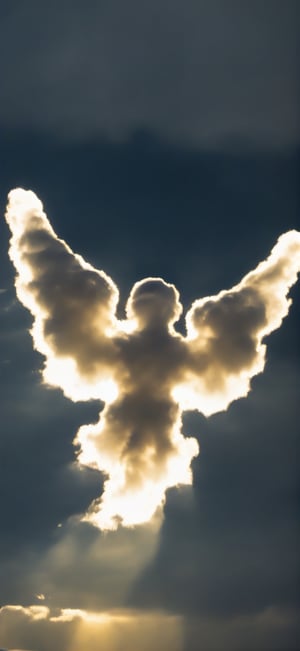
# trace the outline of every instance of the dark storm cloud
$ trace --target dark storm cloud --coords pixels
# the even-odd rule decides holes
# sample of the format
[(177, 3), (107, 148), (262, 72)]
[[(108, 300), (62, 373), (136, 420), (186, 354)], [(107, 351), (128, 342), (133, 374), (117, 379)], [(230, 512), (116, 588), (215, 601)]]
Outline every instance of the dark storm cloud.
[(286, 145), (299, 140), (298, 62), (297, 51), (299, 20), (299, 3), (295, 0), (264, 2), (231, 0), (225, 3), (220, 0), (202, 3), (192, 0), (161, 1), (133, 0), (108, 3), (90, 2), (85, 6), (77, 0), (49, 4), (31, 0), (25, 4), (16, 0), (1, 9), (1, 61), (2, 98), (0, 110), (0, 121), (4, 127), (32, 127), (53, 132), (67, 138), (80, 139), (104, 133), (113, 138), (122, 138), (139, 127), (149, 128), (169, 138), (194, 144), (204, 143), (209, 145), (232, 138), (274, 145)]
[(254, 615), (250, 614), (230, 618), (202, 617), (190, 618), (186, 624), (183, 648), (184, 651), (199, 651), (199, 648), (203, 648), (207, 651), (249, 651), (259, 651), (267, 649), (271, 651), (298, 651), (300, 639), (299, 614), (298, 609), (282, 609), (271, 606), (260, 613)]
[[(155, 559), (139, 582), (130, 603), (139, 603), (151, 609), (152, 603), (201, 618), (237, 618), (250, 615), (255, 617), (271, 608), (287, 611), (299, 608), (299, 527), (298, 520), (299, 498), (298, 454), (299, 450), (299, 371), (291, 353), (289, 360), (279, 359), (268, 366), (265, 374), (255, 380), (252, 392), (246, 400), (235, 403), (226, 414), (219, 414), (201, 422), (192, 414), (186, 416), (185, 429), (193, 435), (198, 432), (202, 455), (193, 463), (194, 477), (194, 493), (170, 491), (167, 499), (159, 549)], [(246, 637), (241, 648), (247, 648)], [(263, 648), (263, 644), (258, 644), (252, 648)]]
[(31, 602), (35, 591), (30, 577), (34, 563), (45, 546), (49, 545), (59, 523), (87, 508), (88, 503), (98, 494), (102, 484), (102, 477), (97, 471), (79, 469), (74, 464), (74, 450), (72, 440), (79, 425), (88, 417), (95, 418), (99, 410), (99, 405), (80, 405), (72, 406), (55, 391), (50, 392), (40, 387), (40, 356), (33, 352), (27, 330), (29, 325), (26, 314), (15, 301), (12, 292), (8, 290), (0, 295), (0, 383), (1, 387), (0, 406), (1, 423), (0, 434), (0, 479), (1, 513), (0, 556), (0, 604), (16, 601), (16, 595), (25, 602)]

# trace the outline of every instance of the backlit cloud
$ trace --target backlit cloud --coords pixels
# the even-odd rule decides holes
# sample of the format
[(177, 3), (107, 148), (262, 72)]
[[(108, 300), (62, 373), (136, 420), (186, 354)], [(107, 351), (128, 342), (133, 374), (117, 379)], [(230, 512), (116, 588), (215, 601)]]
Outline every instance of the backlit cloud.
[(159, 645), (167, 651), (183, 651), (182, 618), (179, 616), (166, 614), (162, 612), (148, 612), (142, 613), (132, 610), (93, 612), (77, 609), (64, 609), (53, 612), (46, 606), (36, 606), (6, 605), (0, 612), (0, 622), (2, 641), (8, 645), (19, 645), (23, 650), (33, 648), (42, 651), (52, 651), (55, 647), (63, 651), (81, 651), (85, 649), (92, 651), (98, 651), (99, 647), (103, 648), (107, 651), (116, 651), (122, 647), (127, 651), (138, 648), (142, 651), (150, 651)]
[(257, 612), (231, 617), (227, 619), (220, 617), (208, 617), (186, 618), (161, 611), (147, 611), (141, 612), (131, 609), (104, 611), (89, 611), (78, 609), (57, 609), (53, 612), (45, 606), (37, 606), (6, 605), (0, 612), (0, 622), (1, 638), (6, 647), (0, 651), (52, 651), (56, 648), (62, 651), (98, 651), (103, 648), (107, 651), (131, 650), (150, 651), (156, 648), (166, 651), (197, 651), (201, 649), (226, 651), (230, 648), (237, 651), (244, 647), (245, 637), (251, 649), (272, 648), (272, 649), (285, 648), (286, 639), (291, 639), (290, 649), (298, 649), (299, 634), (298, 619), (298, 612), (293, 608), (268, 607)]
[(45, 356), (44, 381), (63, 390), (64, 394), (73, 400), (102, 399), (106, 404), (97, 423), (83, 426), (77, 433), (76, 442), (80, 444), (79, 463), (100, 468), (107, 474), (103, 495), (92, 504), (86, 518), (103, 529), (113, 529), (120, 522), (128, 526), (149, 520), (163, 501), (166, 489), (174, 485), (191, 483), (191, 460), (199, 451), (197, 440), (183, 437), (181, 430), (182, 410), (196, 409), (207, 416), (224, 409), (235, 399), (247, 395), (252, 377), (264, 369), (266, 348), (263, 338), (278, 327), (288, 312), (290, 301), (287, 297), (290, 287), (296, 282), (300, 264), (300, 232), (291, 231), (281, 236), (269, 257), (231, 289), (194, 302), (186, 317), (187, 336), (182, 335), (173, 328), (183, 310), (175, 286), (159, 278), (147, 278), (133, 285), (126, 307), (127, 319), (119, 320), (116, 315), (119, 296), (117, 287), (105, 273), (94, 268), (71, 250), (65, 242), (56, 236), (43, 210), (42, 204), (33, 192), (17, 189), (10, 192), (6, 218), (12, 233), (9, 255), (17, 271), (16, 286), (18, 298), (32, 313), (34, 321), (31, 331), (35, 348)]

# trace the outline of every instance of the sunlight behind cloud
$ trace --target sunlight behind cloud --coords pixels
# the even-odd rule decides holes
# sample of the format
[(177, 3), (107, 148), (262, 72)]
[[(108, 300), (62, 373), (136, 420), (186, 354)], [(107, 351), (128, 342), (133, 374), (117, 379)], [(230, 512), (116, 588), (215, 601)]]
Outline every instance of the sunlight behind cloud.
[(7, 605), (2, 610), (0, 614), (0, 621), (3, 640), (6, 645), (22, 645), (22, 640), (30, 641), (32, 648), (42, 651), (53, 651), (56, 643), (60, 644), (60, 651), (99, 651), (100, 647), (108, 651), (118, 651), (121, 647), (125, 651), (136, 649), (140, 651), (151, 651), (159, 646), (166, 651), (182, 651), (183, 645), (182, 617), (174, 615), (169, 615), (163, 612), (139, 612), (132, 610), (98, 612), (86, 611), (78, 609), (63, 609), (54, 615), (45, 605), (38, 608), (31, 606), (27, 607)]
[(65, 395), (73, 400), (100, 399), (106, 403), (97, 423), (82, 426), (77, 433), (74, 443), (79, 444), (78, 462), (105, 472), (104, 492), (90, 507), (84, 518), (102, 529), (115, 529), (120, 523), (128, 527), (148, 521), (164, 501), (167, 487), (192, 483), (191, 460), (200, 452), (197, 441), (182, 434), (182, 411), (194, 408), (207, 416), (227, 408), (232, 401), (248, 394), (252, 377), (264, 369), (266, 348), (263, 338), (278, 327), (288, 312), (291, 302), (287, 295), (300, 269), (300, 232), (291, 231), (282, 235), (268, 257), (231, 289), (195, 301), (186, 315), (187, 337), (182, 336), (174, 327), (183, 310), (176, 287), (160, 278), (146, 278), (133, 285), (126, 307), (127, 320), (119, 321), (116, 316), (119, 292), (112, 280), (102, 271), (95, 269), (56, 236), (43, 210), (42, 204), (33, 192), (17, 189), (9, 194), (6, 218), (12, 233), (10, 244), (10, 257), (17, 271), (16, 288), (18, 298), (30, 311), (34, 319), (31, 332), (35, 348), (45, 356), (43, 375), (44, 382), (62, 389)]

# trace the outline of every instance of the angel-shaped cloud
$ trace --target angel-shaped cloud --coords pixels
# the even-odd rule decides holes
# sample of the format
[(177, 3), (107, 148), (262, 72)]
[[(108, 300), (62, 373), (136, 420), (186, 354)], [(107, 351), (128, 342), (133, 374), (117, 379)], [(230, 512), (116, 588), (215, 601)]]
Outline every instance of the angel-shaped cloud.
[(43, 210), (42, 203), (33, 192), (17, 189), (10, 192), (6, 216), (11, 231), (10, 256), (17, 271), (16, 288), (18, 298), (31, 312), (34, 319), (31, 332), (35, 348), (45, 356), (43, 376), (45, 382), (61, 388), (66, 396), (73, 400), (101, 399), (106, 403), (97, 423), (80, 427), (75, 440), (80, 444), (79, 463), (99, 468), (107, 474), (103, 495), (93, 503), (85, 518), (104, 529), (113, 529), (121, 522), (128, 527), (149, 520), (164, 499), (166, 489), (174, 485), (191, 483), (191, 459), (200, 452), (196, 439), (184, 437), (181, 431), (183, 410), (195, 409), (208, 416), (226, 408), (234, 400), (248, 394), (252, 377), (264, 369), (266, 347), (262, 339), (279, 326), (286, 315), (291, 301), (287, 297), (290, 288), (296, 281), (300, 266), (300, 232), (290, 231), (281, 236), (269, 257), (231, 289), (195, 301), (186, 315), (186, 337), (173, 328), (182, 313), (178, 290), (160, 278), (147, 278), (133, 285), (126, 307), (127, 320), (117, 320), (118, 289), (109, 277), (86, 262), (55, 234)]

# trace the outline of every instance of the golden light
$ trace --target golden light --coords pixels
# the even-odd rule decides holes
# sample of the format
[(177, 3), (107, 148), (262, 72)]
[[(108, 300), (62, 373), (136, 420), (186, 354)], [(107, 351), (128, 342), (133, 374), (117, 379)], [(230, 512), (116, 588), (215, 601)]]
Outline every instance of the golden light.
[(251, 378), (264, 369), (266, 354), (264, 337), (280, 326), (290, 307), (289, 289), (296, 281), (300, 266), (300, 232), (291, 231), (281, 236), (269, 256), (232, 288), (195, 301), (186, 315), (187, 337), (182, 336), (174, 327), (182, 311), (177, 288), (160, 278), (149, 277), (134, 284), (126, 308), (127, 319), (117, 320), (116, 313), (119, 295), (118, 289), (105, 272), (95, 269), (55, 234), (43, 210), (42, 202), (31, 192), (16, 188), (10, 193), (6, 216), (12, 235), (10, 243), (10, 257), (17, 271), (16, 288), (18, 298), (30, 311), (34, 320), (31, 332), (35, 348), (45, 356), (43, 379), (45, 383), (61, 388), (66, 396), (73, 401), (99, 399), (106, 403), (97, 423), (81, 426), (74, 441), (79, 444), (78, 463), (100, 469), (106, 474), (103, 494), (91, 506), (84, 518), (102, 529), (115, 529), (120, 523), (129, 527), (148, 521), (164, 503), (166, 491), (169, 487), (192, 483), (191, 460), (200, 452), (196, 439), (184, 437), (181, 428), (183, 411), (191, 409), (200, 411), (207, 416), (227, 408), (232, 401), (247, 395), (251, 387)]

